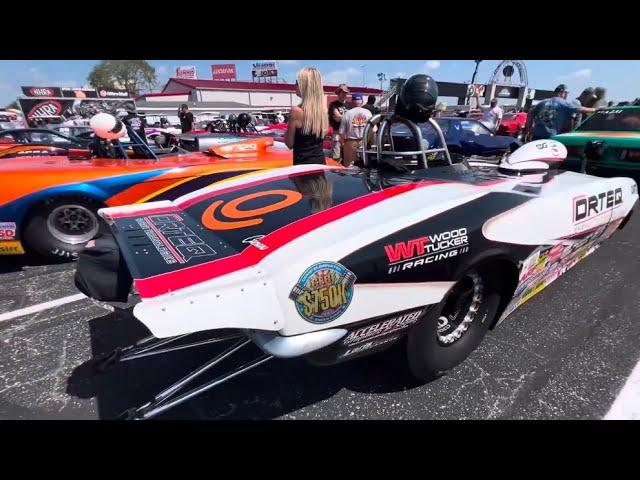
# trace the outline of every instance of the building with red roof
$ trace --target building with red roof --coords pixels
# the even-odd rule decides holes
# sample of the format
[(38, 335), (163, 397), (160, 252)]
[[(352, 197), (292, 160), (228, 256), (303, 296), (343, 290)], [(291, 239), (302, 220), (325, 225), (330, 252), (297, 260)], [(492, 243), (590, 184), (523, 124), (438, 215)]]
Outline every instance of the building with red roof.
[[(136, 104), (138, 111), (150, 114), (174, 114), (182, 103), (186, 103), (194, 114), (207, 112), (228, 113), (236, 113), (244, 111), (252, 111), (289, 110), (291, 106), (299, 104), (301, 99), (295, 93), (295, 84), (244, 81), (206, 80), (197, 80), (177, 78), (170, 78), (160, 93), (152, 93), (140, 95), (136, 100)], [(377, 97), (383, 93), (381, 89), (353, 86), (348, 86), (352, 93), (360, 93), (364, 96), (373, 95)], [(337, 86), (325, 84), (324, 89), (327, 104), (337, 98), (335, 94)]]

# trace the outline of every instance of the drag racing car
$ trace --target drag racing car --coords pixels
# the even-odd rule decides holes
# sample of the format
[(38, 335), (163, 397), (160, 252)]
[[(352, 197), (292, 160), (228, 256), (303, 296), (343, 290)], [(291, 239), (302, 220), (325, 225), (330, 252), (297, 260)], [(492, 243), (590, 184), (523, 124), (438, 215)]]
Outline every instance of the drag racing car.
[(53, 156), (66, 155), (69, 151), (82, 150), (88, 153), (89, 144), (91, 143), (91, 139), (71, 136), (49, 129), (43, 128), (21, 128), (0, 132), (0, 159), (13, 157), (36, 156)]
[[(220, 341), (234, 341), (228, 348), (142, 406), (126, 412), (127, 418), (150, 418), (273, 358), (303, 357), (320, 366), (356, 359), (403, 343), (411, 372), (422, 381), (433, 380), (460, 363), (478, 346), (487, 331), (589, 253), (627, 221), (638, 198), (636, 182), (627, 178), (604, 179), (557, 169), (567, 152), (560, 143), (548, 140), (529, 143), (502, 159), (501, 164), (452, 160), (438, 122), (430, 117), (437, 97), (437, 85), (429, 75), (413, 75), (402, 87), (394, 114), (377, 114), (366, 124), (359, 170), (329, 165), (300, 165), (253, 174), (191, 192), (176, 199), (100, 209), (112, 232), (92, 240), (79, 258), (75, 283), (82, 292), (101, 301), (125, 302), (133, 288), (138, 298), (132, 314), (149, 329), (151, 336), (96, 361), (99, 371), (124, 361)], [(262, 351), (259, 357), (182, 394), (188, 384), (252, 342)], [(413, 148), (397, 151), (390, 138), (395, 125), (401, 125), (413, 134)], [(426, 147), (418, 124), (429, 124), (442, 147)], [(205, 335), (207, 339), (188, 343), (192, 335)], [(378, 127), (374, 144), (368, 140), (374, 126)]]
[[(0, 177), (4, 181), (0, 195), (0, 255), (24, 254), (27, 249), (51, 259), (66, 260), (74, 258), (86, 242), (105, 226), (96, 213), (100, 207), (140, 203), (152, 200), (173, 199), (193, 190), (256, 170), (288, 166), (292, 164), (292, 152), (284, 145), (269, 137), (247, 138), (231, 135), (221, 136), (203, 152), (188, 152), (177, 147), (166, 149), (151, 147), (141, 140), (133, 130), (107, 114), (101, 114), (119, 128), (118, 133), (122, 140), (127, 129), (130, 139), (137, 139), (137, 143), (122, 143), (113, 139), (105, 140), (96, 135), (88, 146), (84, 145), (72, 150), (75, 141), (55, 132), (45, 131), (46, 135), (67, 141), (63, 152), (47, 152), (35, 155), (0, 159)], [(40, 130), (29, 129), (34, 134)], [(36, 149), (45, 147), (36, 145)]]

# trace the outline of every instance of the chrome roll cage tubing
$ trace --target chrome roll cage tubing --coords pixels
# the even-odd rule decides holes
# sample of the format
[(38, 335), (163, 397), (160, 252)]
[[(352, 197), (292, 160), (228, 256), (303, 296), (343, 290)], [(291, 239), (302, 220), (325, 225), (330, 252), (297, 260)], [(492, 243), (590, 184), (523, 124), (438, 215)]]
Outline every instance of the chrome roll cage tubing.
[(160, 392), (149, 402), (139, 407), (129, 409), (122, 413), (119, 418), (123, 419), (136, 420), (150, 419), (184, 402), (266, 362), (274, 357), (270, 355), (264, 354), (212, 380), (179, 395), (178, 394), (186, 385), (192, 382), (225, 359), (231, 356), (253, 342), (242, 333), (233, 333), (226, 336), (212, 338), (195, 342), (167, 347), (168, 344), (185, 338), (193, 334), (186, 334), (163, 339), (157, 339), (152, 336), (147, 337), (130, 346), (116, 350), (96, 362), (95, 368), (100, 372), (104, 372), (119, 362), (123, 362), (154, 355), (210, 344), (233, 340), (237, 340), (214, 358)]
[[(432, 149), (423, 149), (423, 138), (420, 128), (413, 122), (403, 117), (392, 114), (377, 114), (370, 119), (364, 129), (362, 146), (360, 150), (362, 157), (364, 168), (370, 168), (370, 164), (368, 155), (375, 155), (378, 166), (384, 156), (400, 157), (418, 156), (418, 163), (420, 168), (427, 169), (427, 154), (444, 152), (447, 160), (450, 165), (453, 163), (450, 156), (443, 133), (439, 125), (433, 118), (429, 118), (428, 122), (435, 131), (438, 136), (441, 147)], [(417, 143), (415, 151), (403, 152), (396, 152), (393, 143), (393, 138), (390, 134), (391, 126), (397, 123), (401, 123), (408, 127)], [(375, 141), (375, 149), (371, 149), (369, 142), (371, 129), (378, 125)], [(391, 150), (384, 150), (384, 138), (385, 134), (389, 134)]]

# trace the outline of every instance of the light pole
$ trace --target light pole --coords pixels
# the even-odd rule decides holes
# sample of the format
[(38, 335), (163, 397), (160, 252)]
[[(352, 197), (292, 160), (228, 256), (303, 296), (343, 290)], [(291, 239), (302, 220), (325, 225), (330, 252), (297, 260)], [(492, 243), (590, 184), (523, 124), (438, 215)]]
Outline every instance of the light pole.
[[(472, 86), (475, 82), (475, 80), (477, 73), (479, 65), (482, 60), (474, 60), (475, 64), (475, 67), (473, 75), (472, 74), (471, 84)], [(470, 94), (469, 92), (467, 99), (467, 104), (471, 103), (470, 102)]]
[(359, 68), (362, 68), (363, 77), (362, 86), (365, 87), (365, 66), (364, 64), (359, 66), (361, 67)]
[(377, 75), (378, 79), (380, 82), (380, 90), (383, 90), (383, 83), (386, 79), (386, 75), (383, 73), (378, 73)]

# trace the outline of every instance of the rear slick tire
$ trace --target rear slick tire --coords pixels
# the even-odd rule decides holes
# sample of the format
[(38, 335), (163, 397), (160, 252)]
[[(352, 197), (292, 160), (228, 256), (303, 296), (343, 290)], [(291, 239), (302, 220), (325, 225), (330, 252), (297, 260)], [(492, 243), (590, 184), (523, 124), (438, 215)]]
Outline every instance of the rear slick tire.
[(103, 206), (90, 197), (78, 196), (62, 198), (49, 199), (37, 208), (25, 224), (22, 235), (27, 248), (51, 260), (58, 262), (63, 262), (75, 260), (85, 244), (99, 233), (109, 231), (105, 223), (98, 217), (97, 210)]
[(410, 371), (417, 378), (425, 382), (436, 379), (464, 361), (479, 345), (495, 318), (500, 302), (500, 294), (493, 282), (476, 271), (470, 271), (454, 285), (446, 297), (427, 314), (424, 319), (409, 332), (407, 340), (407, 358)]

